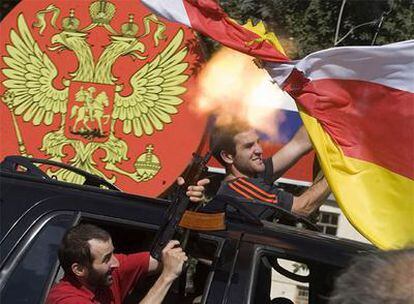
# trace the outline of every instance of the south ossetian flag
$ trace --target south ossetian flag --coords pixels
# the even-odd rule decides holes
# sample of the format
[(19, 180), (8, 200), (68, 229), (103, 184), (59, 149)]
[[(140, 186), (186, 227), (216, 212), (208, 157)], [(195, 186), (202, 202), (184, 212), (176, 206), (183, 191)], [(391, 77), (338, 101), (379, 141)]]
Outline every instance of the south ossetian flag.
[(284, 53), (276, 37), (271, 33), (256, 33), (249, 29), (240, 25), (228, 17), (221, 7), (214, 0), (142, 0), (141, 2), (158, 15), (162, 16), (170, 21), (180, 23), (194, 29), (203, 34), (210, 37), (215, 40), (228, 47), (258, 58), (268, 61), (289, 61), (289, 59)]
[(285, 84), (301, 110), (301, 116), (313, 142), (326, 177), (335, 196), (346, 216), (360, 232), (375, 244), (384, 249), (397, 248), (412, 245), (414, 241), (414, 72), (414, 40), (380, 46), (348, 47), (334, 48), (314, 53), (295, 63), (283, 64), (266, 63), (266, 69), (279, 84)]
[(313, 142), (326, 177), (339, 204), (347, 217), (360, 232), (380, 248), (387, 249), (404, 247), (414, 243), (414, 74), (414, 40), (377, 47), (341, 47), (314, 53), (297, 62), (291, 62), (266, 39), (233, 22), (227, 17), (214, 0), (147, 0), (142, 1), (155, 12), (170, 20), (182, 23), (232, 48), (264, 60), (266, 69), (279, 84), (283, 83), (299, 105), (302, 118)]

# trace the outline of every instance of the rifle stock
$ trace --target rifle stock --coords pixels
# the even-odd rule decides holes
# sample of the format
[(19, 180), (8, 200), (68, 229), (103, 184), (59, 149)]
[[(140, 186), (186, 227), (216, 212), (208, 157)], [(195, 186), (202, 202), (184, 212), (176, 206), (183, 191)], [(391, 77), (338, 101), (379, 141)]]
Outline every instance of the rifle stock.
[(173, 237), (176, 232), (177, 228), (184, 213), (186, 211), (190, 201), (186, 194), (188, 186), (196, 184), (202, 174), (206, 169), (207, 162), (209, 161), (211, 154), (209, 151), (203, 158), (198, 154), (194, 152), (192, 161), (190, 165), (183, 176), (185, 181), (184, 184), (179, 186), (177, 190), (176, 197), (172, 202), (167, 210), (163, 221), (152, 245), (150, 252), (151, 256), (159, 261), (161, 260), (162, 250)]

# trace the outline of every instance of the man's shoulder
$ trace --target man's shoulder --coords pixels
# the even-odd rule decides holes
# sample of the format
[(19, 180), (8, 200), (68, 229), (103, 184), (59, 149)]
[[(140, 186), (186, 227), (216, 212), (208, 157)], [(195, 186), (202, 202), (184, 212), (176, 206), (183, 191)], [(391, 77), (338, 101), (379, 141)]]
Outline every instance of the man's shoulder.
[(116, 254), (115, 255), (121, 265), (124, 264), (143, 264), (145, 265), (149, 263), (149, 261), (150, 257), (149, 252), (145, 251), (144, 252), (140, 252), (129, 254), (124, 254), (120, 253)]
[(243, 177), (228, 181), (223, 181), (217, 193), (219, 195), (223, 195), (246, 199), (255, 199), (260, 200), (271, 203), (274, 200), (277, 189), (271, 185), (265, 183), (262, 177)]
[(226, 181), (226, 180), (222, 181), (217, 193), (226, 194), (224, 193), (229, 191), (229, 189), (233, 189), (235, 185), (240, 185), (240, 187), (244, 187), (265, 189), (269, 189), (269, 186), (274, 186), (273, 182), (268, 184), (262, 174), (254, 177), (241, 177)]
[(114, 272), (114, 276), (120, 278), (120, 283), (122, 278), (122, 282), (129, 281), (129, 279), (134, 279), (142, 276), (148, 273), (150, 260), (150, 256), (149, 252), (137, 252), (139, 253), (125, 254), (116, 254), (116, 258), (117, 258), (119, 262), (119, 266)]
[(48, 295), (46, 302), (46, 304), (73, 304), (77, 303), (82, 304), (86, 304), (93, 303), (92, 300), (93, 295), (92, 292), (86, 290), (80, 286), (76, 286), (67, 280), (63, 279), (60, 282), (53, 286)]

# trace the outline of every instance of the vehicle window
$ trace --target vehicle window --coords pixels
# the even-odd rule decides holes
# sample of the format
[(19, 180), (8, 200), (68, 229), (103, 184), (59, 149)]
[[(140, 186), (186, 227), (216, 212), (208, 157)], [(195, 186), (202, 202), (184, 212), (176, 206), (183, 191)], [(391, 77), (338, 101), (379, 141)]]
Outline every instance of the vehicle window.
[(254, 281), (252, 293), (252, 303), (257, 303), (286, 304), (290, 303), (299, 304), (324, 304), (328, 303), (329, 296), (333, 288), (333, 281), (341, 269), (333, 265), (291, 257), (278, 253), (267, 251), (259, 252), (256, 256), (254, 275)]
[(20, 257), (15, 256), (14, 259), (19, 259), (17, 265), (11, 270), (11, 274), (6, 281), (5, 285), (1, 292), (1, 303), (41, 303), (45, 294), (45, 290), (51, 277), (55, 272), (57, 261), (57, 251), (62, 238), (65, 232), (73, 223), (73, 216), (69, 215), (60, 215), (50, 219), (37, 233), (36, 227), (29, 232), (28, 238), (34, 237), (26, 243), (23, 248)]
[(283, 303), (306, 304), (310, 303), (308, 299), (308, 294), (310, 277), (310, 268), (306, 263), (297, 261), (293, 259), (283, 258), (270, 253), (261, 254), (256, 262), (254, 287), (253, 294), (253, 303), (269, 303), (276, 304)]
[[(293, 274), (304, 278), (309, 277), (309, 269), (307, 264), (297, 262), (292, 260), (282, 259), (274, 257), (268, 257), (273, 260), (272, 263), (277, 263), (281, 268), (277, 270), (270, 265), (271, 269), (271, 284), (270, 297), (274, 302), (281, 301), (281, 299), (286, 298), (297, 304), (308, 304), (308, 297), (309, 283), (295, 280), (290, 274)], [(286, 273), (282, 272), (286, 270)]]
[[(189, 257), (186, 270), (182, 274), (180, 278), (175, 281), (163, 303), (202, 303), (203, 295), (208, 293), (208, 282), (213, 273), (214, 260), (218, 257), (218, 251), (219, 244), (217, 240), (205, 235), (200, 235), (196, 233), (191, 233), (186, 243), (185, 251)], [(132, 253), (149, 250), (155, 237), (156, 231), (149, 228), (130, 223), (117, 223), (107, 220), (87, 219), (85, 218), (80, 221), (83, 223), (90, 223), (101, 227), (106, 230), (111, 234), (116, 253)], [(140, 281), (124, 302), (124, 304), (137, 303), (143, 298), (159, 276), (156, 275)], [(179, 241), (183, 244), (183, 239)]]

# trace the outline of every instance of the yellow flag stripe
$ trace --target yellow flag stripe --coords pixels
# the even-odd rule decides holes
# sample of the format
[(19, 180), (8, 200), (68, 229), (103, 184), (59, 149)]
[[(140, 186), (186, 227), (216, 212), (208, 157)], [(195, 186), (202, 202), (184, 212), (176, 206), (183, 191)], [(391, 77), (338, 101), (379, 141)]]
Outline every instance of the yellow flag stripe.
[[(258, 22), (256, 25), (253, 25), (253, 22), (249, 19), (246, 24), (243, 25), (243, 27), (254, 33), (260, 37), (260, 41), (266, 41), (272, 45), (275, 49), (285, 55), (287, 55), (286, 54), (275, 33), (268, 31), (267, 30), (263, 21)], [(237, 23), (234, 19), (230, 19), (232, 22)]]
[(414, 244), (414, 181), (372, 163), (345, 156), (342, 151), (325, 132), (317, 120), (300, 110), (300, 114), (316, 150), (322, 168), (330, 186), (340, 207), (348, 219), (358, 231), (373, 243), (382, 249), (391, 249), (400, 248)]

